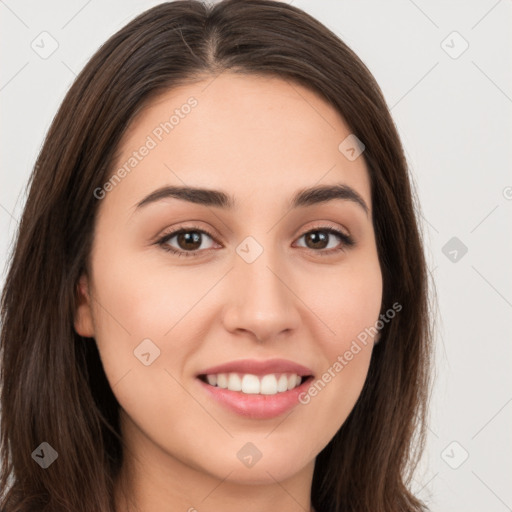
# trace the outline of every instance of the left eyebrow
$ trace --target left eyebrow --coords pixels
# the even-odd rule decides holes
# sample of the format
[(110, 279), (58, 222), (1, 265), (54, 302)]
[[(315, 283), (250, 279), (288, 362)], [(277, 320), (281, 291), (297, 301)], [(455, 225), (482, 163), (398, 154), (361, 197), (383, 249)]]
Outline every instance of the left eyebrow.
[(362, 197), (356, 190), (349, 186), (344, 184), (337, 184), (335, 185), (326, 185), (313, 187), (300, 190), (294, 195), (291, 201), (291, 208), (303, 207), (335, 200), (345, 200), (353, 202), (360, 206), (368, 216), (369, 210), (368, 206)]
[[(202, 188), (190, 187), (185, 186), (181, 187), (171, 186), (166, 186), (154, 191), (137, 203), (135, 209), (138, 210), (144, 206), (168, 198), (174, 198), (202, 205), (232, 210), (237, 208), (237, 202), (233, 197), (222, 191)], [(360, 206), (368, 216), (369, 211), (369, 207), (361, 196), (356, 190), (349, 186), (344, 184), (337, 184), (335, 185), (325, 185), (302, 189), (296, 192), (292, 197), (289, 203), (291, 209), (309, 206), (335, 200), (342, 200), (354, 202)]]

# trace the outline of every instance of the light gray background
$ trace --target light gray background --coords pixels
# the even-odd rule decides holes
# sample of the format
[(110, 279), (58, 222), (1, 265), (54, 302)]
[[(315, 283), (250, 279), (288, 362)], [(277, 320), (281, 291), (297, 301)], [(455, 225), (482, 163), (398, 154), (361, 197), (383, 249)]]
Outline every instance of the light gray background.
[[(309, 12), (335, 32), (362, 58), (380, 84), (399, 130), (404, 145), (421, 204), (430, 273), (436, 285), (438, 297), (436, 383), (433, 391), (428, 447), (420, 470), (415, 477), (413, 490), (437, 512), (500, 512), (512, 509), (512, 378), (510, 373), (512, 320), (512, 174), (509, 169), (512, 161), (512, 2), (508, 0), (456, 1), (396, 0), (384, 2), (373, 1), (295, 0), (291, 3)], [(0, 0), (1, 67), (0, 84), (1, 131), (0, 252), (3, 285), (7, 258), (25, 198), (24, 188), (48, 127), (74, 77), (103, 42), (136, 15), (159, 2), (153, 1), (45, 0)], [(40, 41), (45, 30), (59, 43), (56, 51), (44, 60), (31, 47), (32, 42), (49, 49), (50, 39)], [(460, 247), (443, 247), (455, 236)], [(467, 246), (467, 254), (461, 254), (460, 242)], [(466, 43), (470, 46), (459, 56)]]

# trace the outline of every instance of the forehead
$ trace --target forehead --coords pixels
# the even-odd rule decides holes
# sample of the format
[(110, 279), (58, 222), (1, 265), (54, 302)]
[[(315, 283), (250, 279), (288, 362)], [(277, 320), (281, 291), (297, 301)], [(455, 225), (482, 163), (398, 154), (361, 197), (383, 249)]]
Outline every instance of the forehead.
[(232, 195), (248, 202), (259, 193), (277, 200), (283, 195), (290, 196), (295, 190), (321, 184), (345, 183), (356, 189), (370, 206), (369, 179), (364, 159), (349, 160), (339, 149), (340, 144), (350, 135), (350, 130), (341, 115), (320, 96), (304, 87), (284, 79), (224, 72), (216, 77), (208, 76), (203, 80), (167, 91), (146, 105), (129, 127), (121, 143), (114, 171), (124, 166), (129, 174), (115, 193), (128, 195), (132, 203), (154, 190), (155, 186), (173, 185), (228, 189)]

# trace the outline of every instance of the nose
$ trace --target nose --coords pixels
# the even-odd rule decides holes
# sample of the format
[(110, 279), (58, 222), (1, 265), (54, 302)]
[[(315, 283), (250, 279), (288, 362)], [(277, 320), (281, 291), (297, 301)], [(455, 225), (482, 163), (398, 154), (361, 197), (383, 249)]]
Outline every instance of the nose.
[(254, 262), (249, 263), (242, 258), (237, 256), (235, 260), (235, 267), (229, 274), (229, 300), (225, 307), (223, 315), (223, 322), (226, 329), (233, 333), (249, 333), (261, 342), (274, 339), (285, 334), (289, 335), (297, 329), (300, 323), (299, 299), (293, 292), (293, 281), (289, 266), (277, 261), (268, 251), (264, 251)]

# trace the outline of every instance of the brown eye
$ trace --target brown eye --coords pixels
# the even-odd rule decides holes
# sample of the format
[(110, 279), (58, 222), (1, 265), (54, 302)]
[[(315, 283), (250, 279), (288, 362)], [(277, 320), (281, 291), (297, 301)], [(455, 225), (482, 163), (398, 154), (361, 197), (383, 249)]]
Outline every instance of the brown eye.
[[(305, 247), (322, 255), (329, 255), (344, 250), (348, 247), (355, 245), (354, 239), (338, 230), (331, 227), (320, 227), (309, 231), (302, 236), (305, 240)], [(336, 243), (336, 238), (338, 239), (338, 243)]]
[(331, 236), (325, 232), (319, 231), (313, 231), (304, 235), (306, 241), (306, 245), (310, 248), (315, 249), (326, 249), (326, 243), (328, 243)]
[[(196, 227), (188, 227), (186, 228), (181, 228), (165, 235), (157, 243), (165, 250), (178, 255), (179, 256), (197, 256), (200, 250), (207, 250), (212, 247), (203, 247), (205, 236), (213, 241), (213, 236), (203, 229)], [(169, 243), (175, 238), (175, 242)]]
[(176, 237), (177, 244), (183, 249), (188, 250), (196, 250), (200, 248), (201, 244), (201, 234), (196, 231), (189, 231), (187, 232), (181, 232), (173, 236), (172, 238)]

